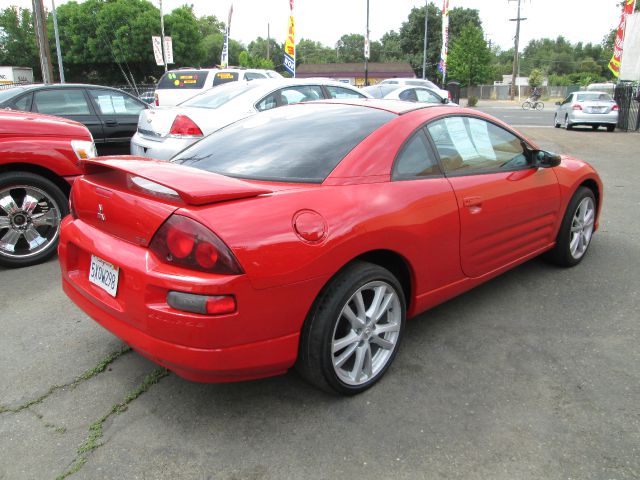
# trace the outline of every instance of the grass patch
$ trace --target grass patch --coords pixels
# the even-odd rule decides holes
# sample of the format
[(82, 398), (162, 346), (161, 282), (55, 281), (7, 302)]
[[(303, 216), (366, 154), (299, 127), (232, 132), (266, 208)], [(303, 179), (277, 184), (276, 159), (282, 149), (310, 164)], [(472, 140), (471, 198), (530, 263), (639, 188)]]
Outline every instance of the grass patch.
[(105, 357), (95, 366), (83, 373), (71, 382), (63, 385), (52, 385), (47, 392), (36, 398), (28, 401), (16, 407), (12, 408), (0, 406), (0, 413), (10, 412), (13, 413), (17, 413), (30, 407), (39, 404), (56, 391), (60, 389), (69, 387), (74, 388), (82, 382), (94, 377), (105, 370), (111, 363), (124, 354), (132, 350), (128, 345), (124, 345), (121, 349), (109, 354)]
[(129, 404), (151, 388), (155, 384), (170, 373), (166, 368), (159, 368), (148, 374), (137, 388), (127, 394), (123, 401), (114, 405), (107, 413), (90, 425), (89, 429), (89, 433), (85, 441), (78, 447), (76, 459), (72, 463), (67, 471), (57, 477), (56, 480), (62, 480), (79, 471), (86, 462), (89, 454), (93, 451), (101, 446), (100, 440), (103, 436), (103, 427), (105, 421), (115, 414), (119, 414), (127, 410)]

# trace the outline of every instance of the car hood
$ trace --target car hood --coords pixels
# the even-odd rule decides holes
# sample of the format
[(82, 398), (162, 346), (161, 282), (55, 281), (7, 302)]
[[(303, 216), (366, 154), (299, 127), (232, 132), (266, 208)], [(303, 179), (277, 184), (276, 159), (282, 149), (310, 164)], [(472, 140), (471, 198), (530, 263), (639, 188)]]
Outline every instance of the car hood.
[(85, 126), (80, 123), (70, 120), (53, 116), (20, 111), (6, 110), (0, 111), (0, 135), (43, 136), (48, 136), (69, 137), (88, 140), (91, 138), (89, 132)]

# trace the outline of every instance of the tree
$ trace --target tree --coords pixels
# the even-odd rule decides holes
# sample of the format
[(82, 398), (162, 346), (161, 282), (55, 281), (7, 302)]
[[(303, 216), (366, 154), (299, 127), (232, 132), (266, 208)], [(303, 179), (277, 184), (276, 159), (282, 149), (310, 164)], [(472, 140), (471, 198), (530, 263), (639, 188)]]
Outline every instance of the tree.
[(538, 69), (533, 69), (529, 75), (528, 80), (528, 82), (531, 87), (538, 87), (542, 85), (543, 81), (543, 76), (542, 72)]
[(404, 59), (405, 56), (402, 49), (400, 34), (392, 30), (383, 35), (381, 39), (381, 61), (386, 62), (396, 62)]
[(313, 64), (336, 63), (337, 53), (333, 48), (327, 47), (316, 41), (305, 39), (301, 39), (296, 46), (296, 60), (298, 64), (302, 63)]
[[(255, 58), (259, 58), (271, 61), (272, 66), (281, 65), (283, 61), (284, 50), (282, 45), (277, 42), (271, 37), (268, 42), (266, 38), (258, 37), (258, 38), (249, 43), (247, 50), (249, 55)], [(296, 47), (296, 56), (298, 56), (299, 48), (299, 43)], [(269, 45), (269, 58), (267, 58), (267, 44)]]
[(491, 58), (491, 53), (484, 40), (482, 30), (478, 27), (468, 23), (462, 30), (452, 43), (449, 53), (448, 64), (448, 77), (458, 79), (464, 86), (483, 84), (491, 81), (492, 77)]
[[(337, 52), (338, 62), (343, 63), (355, 63), (364, 62), (364, 35), (360, 34), (346, 34), (341, 37), (336, 46)], [(380, 42), (374, 41), (370, 41), (370, 62), (378, 62), (380, 59), (382, 48)]]
[(40, 77), (40, 67), (38, 50), (36, 42), (31, 12), (30, 10), (16, 7), (10, 7), (0, 10), (0, 65), (22, 66), (33, 68), (35, 76)]
[(196, 66), (200, 66), (205, 60), (205, 49), (201, 42), (202, 38), (200, 28), (202, 25), (197, 20), (193, 11), (193, 6), (184, 5), (173, 10), (170, 14), (165, 16), (165, 34), (172, 37), (174, 55), (174, 59), (177, 65)]

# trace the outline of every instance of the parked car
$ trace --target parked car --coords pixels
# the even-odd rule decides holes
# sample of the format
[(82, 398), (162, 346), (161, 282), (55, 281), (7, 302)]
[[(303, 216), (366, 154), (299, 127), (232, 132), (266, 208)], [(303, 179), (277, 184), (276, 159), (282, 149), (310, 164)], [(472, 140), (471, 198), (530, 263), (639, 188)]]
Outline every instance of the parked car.
[(405, 331), (405, 320), (542, 253), (564, 267), (576, 265), (584, 258), (598, 224), (603, 185), (593, 168), (579, 160), (546, 152), (504, 123), (477, 110), (385, 100), (313, 101), (267, 111), (226, 126), (181, 152), (170, 162), (147, 159), (93, 159), (86, 162), (87, 173), (74, 183), (71, 196), (72, 214), (64, 220), (59, 251), (64, 292), (86, 313), (143, 355), (190, 380), (215, 382), (244, 380), (281, 374), (294, 365), (312, 384), (347, 395), (365, 391), (383, 376), (393, 361)]
[(391, 84), (379, 84), (362, 88), (362, 90), (369, 94), (374, 98), (380, 98), (409, 101), (413, 102), (437, 104), (445, 104), (458, 105), (454, 103), (451, 103), (448, 97), (443, 97), (439, 94), (440, 90), (433, 90), (429, 88), (421, 86), (406, 86)]
[(447, 90), (439, 88), (436, 84), (427, 79), (411, 78), (394, 78), (390, 79), (386, 79), (380, 82), (381, 85), (398, 85), (421, 86), (426, 87), (432, 90), (437, 92), (440, 97), (445, 98), (452, 100), (451, 93)]
[(354, 87), (330, 80), (310, 79), (273, 79), (248, 82), (235, 82), (208, 90), (174, 107), (152, 109), (142, 112), (139, 119), (137, 131), (131, 140), (131, 154), (161, 159), (169, 159), (178, 152), (216, 130), (228, 124), (256, 113), (289, 104), (329, 98), (367, 98), (367, 94), (362, 92)]
[(567, 130), (571, 130), (575, 125), (584, 125), (591, 126), (593, 130), (597, 130), (601, 126), (605, 126), (610, 133), (614, 131), (618, 121), (619, 107), (609, 93), (594, 91), (581, 91), (571, 93), (564, 101), (555, 103), (558, 107), (554, 117), (554, 126), (559, 129), (563, 125)]
[(79, 160), (95, 157), (95, 148), (89, 130), (79, 123), (51, 116), (0, 109), (0, 265), (7, 267), (18, 267), (32, 265), (46, 260), (56, 252), (61, 219), (68, 213), (68, 195), (74, 179), (83, 172), (78, 164)]
[(137, 98), (116, 88), (84, 84), (36, 84), (13, 87), (0, 92), (0, 108), (8, 108), (16, 110), (36, 112), (62, 117), (82, 123), (90, 130), (99, 153), (103, 155), (108, 154), (126, 154), (130, 148), (130, 140), (136, 130), (139, 113), (150, 107)]
[(237, 81), (247, 81), (272, 78), (283, 78), (280, 74), (272, 70), (235, 68), (218, 69), (218, 68), (205, 69), (181, 68), (182, 69), (168, 71), (160, 79), (155, 91), (155, 106), (175, 106), (200, 93), (222, 84)]
[(149, 105), (155, 105), (155, 95), (154, 91), (148, 91), (139, 95), (138, 98), (145, 103)]

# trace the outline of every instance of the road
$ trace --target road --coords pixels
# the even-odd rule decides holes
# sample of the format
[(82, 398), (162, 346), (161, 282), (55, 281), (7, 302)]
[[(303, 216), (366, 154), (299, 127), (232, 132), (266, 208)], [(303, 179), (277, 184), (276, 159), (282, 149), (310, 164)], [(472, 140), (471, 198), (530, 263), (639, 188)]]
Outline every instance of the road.
[[(570, 132), (537, 126), (519, 128), (547, 149), (572, 154), (592, 162), (602, 175), (606, 191), (601, 227), (585, 260), (577, 268), (562, 270), (535, 259), (470, 292), (411, 320), (399, 355), (384, 379), (374, 388), (354, 398), (340, 398), (316, 391), (292, 372), (277, 378), (234, 384), (202, 385), (168, 375), (130, 350), (74, 307), (61, 292), (57, 261), (19, 270), (0, 270), (0, 479), (45, 479), (67, 474), (79, 479), (289, 479), (378, 478), (411, 479), (640, 479), (640, 214), (639, 134), (587, 130)], [(550, 114), (546, 111), (521, 114), (512, 123), (525, 125)], [(490, 112), (509, 117), (515, 109), (494, 109)]]
[(521, 106), (511, 105), (507, 106), (503, 105), (504, 102), (492, 102), (485, 105), (481, 100), (478, 105), (477, 109), (485, 112), (496, 117), (510, 125), (520, 129), (528, 127), (536, 128), (539, 127), (553, 127), (553, 122), (555, 111), (555, 105), (546, 105), (544, 110), (540, 111), (534, 110), (522, 110)]

